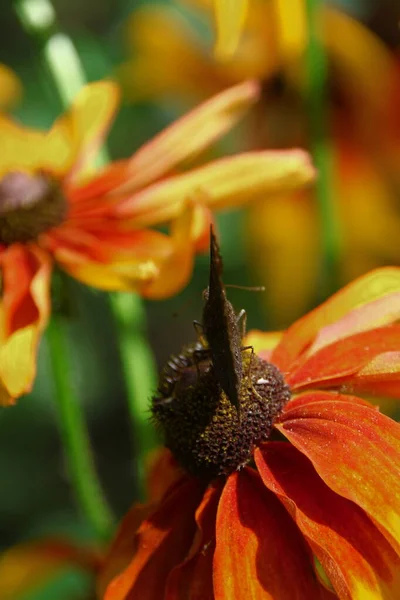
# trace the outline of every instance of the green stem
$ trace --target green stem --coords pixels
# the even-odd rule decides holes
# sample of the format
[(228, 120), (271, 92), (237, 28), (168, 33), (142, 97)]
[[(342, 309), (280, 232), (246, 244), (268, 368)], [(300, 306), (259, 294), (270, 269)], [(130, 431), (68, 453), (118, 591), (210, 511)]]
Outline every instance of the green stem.
[(99, 536), (104, 539), (108, 539), (113, 523), (113, 518), (107, 504), (104, 499), (102, 490), (98, 480), (91, 450), (88, 433), (83, 415), (82, 408), (73, 388), (70, 377), (71, 369), (66, 346), (66, 337), (61, 317), (53, 316), (47, 331), (47, 339), (49, 347), (55, 386), (55, 397), (58, 405), (63, 446), (67, 456), (70, 475), (77, 498), (85, 516)]
[(119, 347), (123, 369), (133, 438), (134, 454), (136, 458), (136, 469), (139, 485), (139, 494), (142, 498), (144, 494), (143, 484), (144, 476), (145, 458), (148, 453), (156, 444), (156, 437), (154, 428), (149, 419), (149, 407), (150, 399), (156, 388), (156, 370), (151, 349), (148, 343), (145, 329), (146, 317), (143, 303), (139, 296), (134, 294), (115, 293), (110, 295), (110, 303), (117, 328)]
[[(324, 272), (330, 283), (326, 288), (335, 288), (338, 277), (338, 270), (341, 251), (340, 242), (340, 226), (332, 191), (332, 155), (328, 131), (327, 104), (327, 63), (324, 48), (321, 42), (321, 12), (324, 4), (322, 0), (305, 0), (308, 25), (308, 44), (306, 57), (308, 80), (307, 97), (311, 143), (313, 157), (318, 173), (316, 185), (316, 192), (322, 228), (323, 260)], [(325, 289), (325, 292), (332, 292), (332, 289)]]
[[(145, 335), (146, 319), (143, 303), (138, 296), (131, 294), (122, 295), (112, 294), (109, 299), (115, 321), (121, 360), (125, 378), (133, 441), (135, 449), (136, 470), (139, 477), (139, 488), (143, 492), (143, 475), (144, 457), (155, 444), (155, 435), (148, 419), (148, 407), (150, 398), (156, 387), (156, 370), (153, 356)], [(38, 37), (47, 66), (53, 78), (64, 107), (68, 107), (76, 94), (86, 81), (80, 58), (71, 40), (58, 30), (55, 13), (50, 0), (21, 0), (17, 5), (17, 11), (24, 26)], [(107, 151), (104, 146), (97, 162), (99, 167), (107, 163), (109, 159)]]

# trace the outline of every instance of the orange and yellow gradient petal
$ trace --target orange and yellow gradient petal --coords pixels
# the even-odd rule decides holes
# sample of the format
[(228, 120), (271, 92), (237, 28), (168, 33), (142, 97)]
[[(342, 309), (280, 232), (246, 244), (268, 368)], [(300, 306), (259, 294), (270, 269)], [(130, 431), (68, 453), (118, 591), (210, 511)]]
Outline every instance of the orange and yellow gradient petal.
[[(0, 306), (1, 329), (0, 362), (0, 405), (12, 404), (15, 398), (31, 390), (36, 372), (36, 357), (41, 335), (49, 319), (50, 307), (50, 290), (51, 262), (46, 254), (38, 248), (14, 245), (2, 251), (0, 258), (2, 289), (2, 300)], [(14, 281), (17, 276), (19, 281)]]

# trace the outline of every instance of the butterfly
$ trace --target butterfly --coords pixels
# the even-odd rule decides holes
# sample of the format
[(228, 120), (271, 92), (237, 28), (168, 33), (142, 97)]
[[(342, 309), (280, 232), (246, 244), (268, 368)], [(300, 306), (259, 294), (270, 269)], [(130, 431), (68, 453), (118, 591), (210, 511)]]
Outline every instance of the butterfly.
[(232, 305), (227, 298), (225, 287), (222, 280), (223, 264), (219, 246), (212, 225), (210, 231), (210, 266), (209, 285), (204, 294), (205, 302), (202, 315), (202, 330), (207, 343), (216, 377), (222, 389), (232, 404), (239, 411), (240, 388), (243, 374), (242, 345), (242, 339), (244, 332), (244, 321), (242, 330), (239, 326), (241, 319), (246, 315), (243, 309), (237, 316)]

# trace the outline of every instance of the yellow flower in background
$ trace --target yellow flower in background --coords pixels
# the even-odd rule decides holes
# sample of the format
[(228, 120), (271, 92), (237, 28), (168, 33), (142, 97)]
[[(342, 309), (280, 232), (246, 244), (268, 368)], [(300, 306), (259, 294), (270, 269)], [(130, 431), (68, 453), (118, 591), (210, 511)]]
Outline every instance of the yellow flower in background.
[[(7, 118), (0, 118), (0, 268), (2, 288), (0, 307), (0, 404), (10, 404), (16, 398), (30, 390), (35, 376), (37, 347), (50, 314), (50, 286), (52, 269), (56, 265), (84, 283), (105, 290), (132, 291), (153, 299), (166, 298), (180, 291), (190, 279), (195, 253), (205, 248), (212, 211), (238, 205), (307, 185), (314, 177), (314, 170), (306, 153), (301, 150), (248, 152), (220, 159), (182, 173), (178, 170), (181, 164), (196, 156), (230, 129), (259, 96), (258, 84), (246, 82), (226, 90), (198, 107), (156, 136), (127, 159), (113, 162), (96, 172), (92, 161), (106, 134), (118, 105), (119, 91), (115, 83), (103, 81), (87, 85), (79, 92), (70, 109), (46, 132), (26, 128)], [(163, 224), (171, 226), (168, 234), (153, 228)]]
[[(287, 147), (294, 144), (307, 145), (307, 127), (304, 104), (306, 77), (303, 60), (307, 42), (307, 32), (304, 0), (251, 0), (239, 44), (232, 59), (221, 62), (215, 60), (193, 24), (198, 19), (212, 24), (212, 8), (208, 0), (177, 0), (172, 7), (152, 4), (133, 13), (128, 26), (128, 42), (133, 57), (120, 69), (128, 98), (136, 101), (184, 98), (190, 104), (197, 98), (204, 98), (220, 89), (249, 77), (256, 77), (262, 81), (262, 101), (254, 107), (247, 122), (247, 146)], [(321, 34), (328, 58), (330, 70), (330, 112), (334, 161), (334, 195), (342, 225), (344, 255), (340, 274), (341, 284), (383, 263), (399, 262), (400, 252), (392, 241), (398, 237), (400, 223), (395, 183), (400, 184), (399, 122), (400, 70), (395, 58), (378, 38), (364, 26), (344, 13), (326, 5), (321, 12)], [(314, 198), (308, 193), (290, 193), (278, 201), (252, 205), (249, 211), (247, 236), (251, 261), (257, 281), (270, 286), (267, 310), (275, 326), (283, 327), (307, 309), (315, 299), (321, 266), (319, 253), (320, 243), (319, 220)], [(188, 13), (193, 15), (193, 22), (187, 18)]]
[(234, 55), (239, 43), (246, 16), (249, 0), (214, 0), (214, 6), (216, 26), (217, 36), (216, 42), (214, 50), (217, 59), (226, 60), (230, 58)]
[(0, 110), (3, 111), (13, 105), (19, 98), (21, 94), (21, 89), (22, 87), (19, 80), (12, 70), (3, 64), (0, 64)]

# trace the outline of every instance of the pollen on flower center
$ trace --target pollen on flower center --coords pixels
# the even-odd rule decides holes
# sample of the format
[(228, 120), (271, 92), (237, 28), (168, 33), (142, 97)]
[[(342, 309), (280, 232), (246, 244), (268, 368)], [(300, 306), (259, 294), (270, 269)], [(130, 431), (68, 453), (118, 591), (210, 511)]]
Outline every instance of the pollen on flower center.
[(185, 348), (179, 356), (170, 358), (161, 373), (158, 391), (152, 402), (152, 414), (157, 427), (163, 435), (165, 443), (185, 470), (195, 475), (209, 480), (220, 475), (226, 475), (241, 467), (250, 461), (255, 447), (270, 436), (274, 421), (290, 398), (290, 391), (281, 374), (277, 368), (249, 351), (243, 351), (243, 375), (240, 391), (240, 416), (220, 387), (210, 360), (205, 358), (200, 346), (196, 344)]
[(55, 181), (43, 173), (30, 174), (16, 171), (6, 174), (0, 181), (0, 243), (7, 245), (19, 242), (26, 242), (35, 240), (41, 233), (60, 224), (65, 218), (67, 210), (67, 202), (61, 190)]

